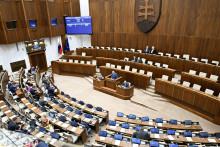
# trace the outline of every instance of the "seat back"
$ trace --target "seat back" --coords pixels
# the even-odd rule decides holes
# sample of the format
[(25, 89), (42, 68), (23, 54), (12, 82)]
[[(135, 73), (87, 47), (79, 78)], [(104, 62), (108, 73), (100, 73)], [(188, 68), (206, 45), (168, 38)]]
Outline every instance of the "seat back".
[(130, 66), (126, 65), (125, 66), (125, 70), (128, 71), (130, 70)]
[(99, 47), (102, 49), (104, 49), (104, 47)]
[(202, 62), (207, 63), (208, 63), (208, 59), (201, 59)]
[(135, 49), (131, 48), (130, 50), (133, 52), (135, 52)]
[(74, 63), (79, 63), (79, 61), (78, 60), (74, 60)]
[(62, 62), (62, 59), (59, 59), (60, 62)]
[(115, 68), (115, 65), (113, 64), (111, 64), (111, 68)]
[(121, 65), (117, 65), (117, 69), (121, 69)]
[(152, 77), (153, 73), (153, 72), (148, 71), (147, 74), (147, 75)]
[(213, 61), (210, 63), (217, 65), (218, 66), (219, 65), (219, 61)]
[(137, 50), (138, 53), (142, 53), (142, 50)]
[(106, 63), (106, 67), (111, 67), (111, 64), (110, 63)]
[(136, 68), (132, 68), (132, 72), (137, 72), (137, 69)]
[(197, 84), (194, 84), (193, 87), (193, 89), (199, 90), (200, 92), (201, 86)]
[(123, 50), (128, 51), (130, 50), (126, 48)]
[(190, 70), (189, 73), (195, 75), (196, 75), (196, 71), (194, 70)]
[(86, 56), (86, 52), (82, 52), (82, 56)]
[(152, 61), (148, 61), (147, 64), (152, 65), (153, 65), (153, 62)]
[(139, 70), (140, 75), (141, 74), (144, 74), (146, 72), (143, 70)]
[(171, 81), (175, 83), (178, 83), (178, 79), (174, 78), (173, 77)]
[(147, 59), (143, 58), (142, 59), (143, 64), (145, 64), (146, 60)]
[(84, 64), (86, 62), (84, 61), (80, 61), (81, 64)]
[(207, 89), (206, 88), (205, 93), (212, 95), (213, 95), (214, 91), (209, 89)]
[(211, 74), (210, 79), (217, 81), (218, 80), (218, 76), (214, 75), (212, 75)]
[(96, 65), (96, 60), (93, 60), (92, 63), (92, 65)]
[(163, 56), (163, 52), (159, 52), (157, 53), (161, 56)]
[(164, 80), (168, 80), (168, 76), (166, 75), (162, 75), (162, 79)]
[(109, 47), (105, 47), (110, 50), (112, 48)]
[(191, 59), (195, 61), (196, 62), (198, 62), (198, 58), (192, 57)]
[(171, 54), (170, 53), (166, 53), (166, 56), (171, 57)]
[(174, 54), (175, 59), (176, 58), (179, 58), (181, 56), (177, 54)]
[(183, 58), (186, 58), (184, 59), (189, 60), (189, 54), (183, 54)]
[(129, 61), (129, 58), (125, 57), (124, 60), (125, 61)]
[(65, 59), (63, 59), (63, 62), (67, 62), (67, 60)]
[(69, 62), (72, 63), (73, 63), (73, 59), (69, 59)]
[(167, 64), (163, 64), (162, 67), (167, 68), (168, 68), (168, 65)]
[(189, 87), (190, 87), (190, 83), (186, 81), (185, 82), (184, 80), (182, 85)]
[(155, 62), (157, 63), (154, 64), (158, 67), (160, 67), (160, 63)]
[(201, 72), (200, 71), (199, 76), (204, 77), (206, 77), (207, 73)]
[(91, 64), (91, 61), (87, 61), (86, 64)]
[(122, 48), (118, 48), (118, 50), (122, 51)]
[(117, 48), (116, 47), (112, 47), (113, 50), (117, 50)]

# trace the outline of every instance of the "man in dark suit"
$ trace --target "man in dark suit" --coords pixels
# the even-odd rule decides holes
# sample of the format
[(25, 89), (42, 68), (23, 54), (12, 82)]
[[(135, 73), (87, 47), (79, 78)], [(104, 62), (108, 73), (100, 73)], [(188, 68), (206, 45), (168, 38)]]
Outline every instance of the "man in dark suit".
[(133, 137), (136, 138), (140, 139), (147, 140), (150, 138), (150, 135), (148, 131), (144, 131), (142, 126), (138, 132), (137, 130), (134, 134), (133, 132)]
[(9, 90), (13, 93), (11, 94), (15, 95), (17, 90), (18, 90), (18, 87), (16, 87), (16, 83), (14, 82), (9, 88)]
[(53, 87), (47, 86), (48, 91), (48, 95), (51, 96), (55, 96), (54, 92), (55, 88)]
[(123, 88), (130, 88), (130, 86), (129, 82), (125, 81), (121, 84), (122, 89)]
[(29, 134), (27, 130), (26, 129), (22, 129), (24, 125), (23, 123), (19, 122), (16, 121), (18, 120), (17, 117), (15, 117), (12, 119), (13, 120), (9, 122), (8, 125), (8, 130), (14, 131), (22, 133)]
[(152, 46), (151, 54), (157, 54), (157, 52), (154, 46)]
[(140, 57), (138, 57), (137, 62), (138, 63), (143, 63)]
[(39, 96), (36, 94), (38, 94), (35, 84), (30, 90), (30, 92), (34, 98), (39, 99)]
[(111, 79), (115, 79), (114, 80), (118, 78), (117, 72), (116, 74), (113, 70), (112, 72)]
[(137, 62), (137, 60), (136, 56), (134, 56), (131, 61), (133, 62)]
[(144, 53), (150, 53), (150, 50), (148, 46), (147, 45), (144, 51)]

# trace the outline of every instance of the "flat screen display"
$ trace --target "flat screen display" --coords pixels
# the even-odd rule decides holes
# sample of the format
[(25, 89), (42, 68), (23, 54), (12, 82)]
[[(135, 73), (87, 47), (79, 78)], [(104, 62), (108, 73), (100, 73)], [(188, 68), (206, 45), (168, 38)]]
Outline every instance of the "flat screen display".
[(92, 27), (91, 16), (86, 16), (82, 17), (65, 17), (66, 27), (66, 33), (69, 34), (92, 34)]

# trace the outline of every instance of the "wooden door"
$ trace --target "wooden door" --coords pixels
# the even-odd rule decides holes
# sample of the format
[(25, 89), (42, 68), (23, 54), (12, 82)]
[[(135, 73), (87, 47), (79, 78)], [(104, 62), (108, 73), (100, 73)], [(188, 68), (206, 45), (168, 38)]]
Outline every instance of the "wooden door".
[(34, 67), (38, 66), (38, 67), (41, 73), (42, 72), (43, 72), (47, 70), (47, 62), (46, 58), (45, 51), (39, 51), (41, 52), (37, 52), (30, 54), (29, 53), (29, 58), (31, 67), (35, 66)]

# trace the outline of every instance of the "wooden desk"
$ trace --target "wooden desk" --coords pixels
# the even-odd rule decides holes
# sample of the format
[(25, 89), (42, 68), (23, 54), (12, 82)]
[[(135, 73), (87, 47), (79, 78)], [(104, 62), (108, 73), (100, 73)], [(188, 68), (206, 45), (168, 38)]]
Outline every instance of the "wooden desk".
[(96, 71), (96, 66), (94, 65), (86, 64), (76, 63), (62, 62), (56, 61), (52, 61), (51, 64), (53, 72), (53, 73), (60, 74), (72, 74), (77, 73), (75, 74), (91, 75), (93, 76)]
[(67, 59), (68, 63), (69, 61), (69, 59), (76, 60), (78, 60), (79, 62), (82, 61), (86, 61), (84, 62), (89, 61), (91, 61), (92, 63), (93, 56), (86, 56), (72, 55), (64, 55), (59, 59)]
[(202, 117), (216, 124), (220, 124), (220, 98), (217, 97), (212, 95), (207, 94), (201, 91), (196, 90), (192, 88), (188, 87), (168, 81), (160, 79), (156, 79), (155, 88), (156, 91), (162, 94), (173, 103), (201, 116)]
[(136, 87), (139, 87), (145, 89), (149, 86), (150, 80), (150, 76), (143, 74), (136, 73), (131, 71), (127, 71), (120, 69), (113, 68), (102, 66), (100, 66), (100, 71), (103, 76), (106, 76), (112, 73), (113, 69), (118, 75), (118, 76), (122, 77), (121, 80), (122, 81), (126, 80), (127, 81), (129, 82)]
[(184, 81), (190, 82), (190, 87), (193, 87), (193, 84), (196, 84), (201, 85), (201, 91), (203, 91), (203, 93), (206, 89), (210, 89), (214, 91), (214, 94), (212, 95), (218, 96), (220, 92), (220, 83), (217, 83), (217, 81), (215, 81), (209, 78), (205, 78), (197, 75), (190, 74), (186, 72), (183, 72), (181, 75), (181, 85), (183, 82)]
[(116, 79), (111, 79), (111, 74), (105, 77), (105, 86), (114, 90), (116, 90), (116, 86), (119, 82), (120, 84), (120, 82), (122, 78), (123, 77), (119, 77)]

